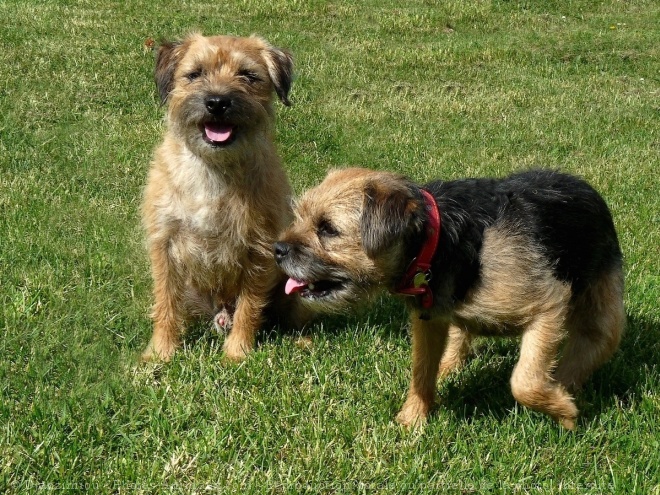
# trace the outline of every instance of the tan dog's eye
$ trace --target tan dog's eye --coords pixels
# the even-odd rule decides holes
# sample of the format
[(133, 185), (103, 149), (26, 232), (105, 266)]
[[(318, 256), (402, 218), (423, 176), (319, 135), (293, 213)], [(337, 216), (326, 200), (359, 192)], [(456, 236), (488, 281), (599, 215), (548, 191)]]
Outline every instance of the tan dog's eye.
[(340, 235), (340, 233), (329, 220), (321, 220), (318, 225), (317, 230), (317, 235), (320, 237), (336, 237)]
[(259, 77), (259, 75), (252, 71), (248, 70), (241, 70), (238, 75), (247, 82), (251, 84), (262, 81), (261, 77)]
[(190, 82), (192, 82), (202, 76), (202, 71), (200, 70), (196, 70), (187, 74), (186, 77)]

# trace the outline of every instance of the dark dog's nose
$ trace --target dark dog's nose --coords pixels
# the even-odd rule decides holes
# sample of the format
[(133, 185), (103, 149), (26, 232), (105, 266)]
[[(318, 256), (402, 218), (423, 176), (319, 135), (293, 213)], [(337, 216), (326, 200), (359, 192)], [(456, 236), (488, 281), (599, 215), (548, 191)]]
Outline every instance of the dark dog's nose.
[(205, 101), (205, 105), (208, 111), (212, 114), (218, 116), (223, 114), (231, 107), (232, 103), (231, 99), (229, 98), (218, 96), (208, 96)]
[(280, 263), (286, 257), (287, 257), (291, 249), (291, 245), (287, 243), (283, 242), (276, 242), (274, 245), (274, 253), (276, 262)]

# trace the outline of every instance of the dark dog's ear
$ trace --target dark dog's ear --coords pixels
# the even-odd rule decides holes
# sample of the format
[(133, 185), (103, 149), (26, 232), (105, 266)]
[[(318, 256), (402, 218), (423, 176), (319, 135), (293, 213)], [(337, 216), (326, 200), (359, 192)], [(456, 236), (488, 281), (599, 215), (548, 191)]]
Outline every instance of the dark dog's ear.
[(174, 84), (174, 74), (177, 66), (183, 56), (184, 50), (182, 47), (182, 42), (162, 42), (159, 47), (156, 59), (156, 66), (154, 75), (156, 84), (161, 102), (161, 104), (165, 104), (172, 89)]
[(265, 59), (270, 78), (274, 86), (276, 93), (283, 104), (287, 107), (291, 105), (288, 95), (293, 81), (293, 60), (292, 56), (288, 51), (269, 46), (265, 53)]
[(390, 181), (369, 181), (365, 187), (365, 194), (360, 226), (363, 248), (366, 254), (372, 258), (377, 256), (397, 242), (406, 233), (421, 229), (423, 225), (422, 211), (423, 205), (421, 194), (417, 188), (403, 178)]

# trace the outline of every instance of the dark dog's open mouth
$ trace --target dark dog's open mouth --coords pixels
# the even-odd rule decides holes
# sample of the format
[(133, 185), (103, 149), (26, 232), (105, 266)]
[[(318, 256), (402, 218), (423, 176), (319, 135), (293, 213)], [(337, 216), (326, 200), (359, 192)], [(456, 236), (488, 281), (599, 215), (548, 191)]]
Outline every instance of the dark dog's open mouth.
[(344, 287), (344, 282), (340, 280), (320, 280), (312, 282), (305, 282), (289, 278), (285, 287), (285, 293), (288, 295), (295, 293), (299, 293), (300, 296), (307, 299), (319, 299), (327, 297)]
[(217, 147), (223, 147), (232, 143), (236, 138), (236, 127), (229, 124), (210, 122), (205, 122), (202, 126), (203, 139), (212, 146)]

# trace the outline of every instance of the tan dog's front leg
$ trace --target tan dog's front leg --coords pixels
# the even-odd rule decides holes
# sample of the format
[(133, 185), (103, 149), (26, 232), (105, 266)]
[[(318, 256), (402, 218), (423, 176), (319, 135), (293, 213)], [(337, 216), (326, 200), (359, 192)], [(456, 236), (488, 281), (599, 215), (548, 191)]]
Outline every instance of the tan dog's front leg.
[(223, 347), (226, 357), (234, 361), (242, 361), (246, 356), (254, 347), (256, 334), (263, 321), (263, 311), (268, 301), (267, 292), (261, 292), (257, 293), (244, 291), (238, 298), (234, 315), (232, 328), (225, 341)]
[(140, 357), (144, 361), (159, 359), (166, 361), (170, 360), (179, 344), (180, 333), (184, 322), (184, 315), (182, 311), (181, 297), (182, 289), (179, 278), (173, 270), (166, 249), (152, 248), (150, 252), (153, 272), (155, 301), (152, 313), (152, 317), (154, 324), (153, 333), (150, 342)]
[(417, 315), (412, 315), (412, 335), (413, 357), (412, 378), (406, 401), (396, 418), (398, 422), (406, 426), (415, 426), (424, 422), (433, 404), (436, 390), (436, 382), (440, 361), (446, 344), (448, 333), (448, 324), (437, 321), (428, 321), (419, 319)]

